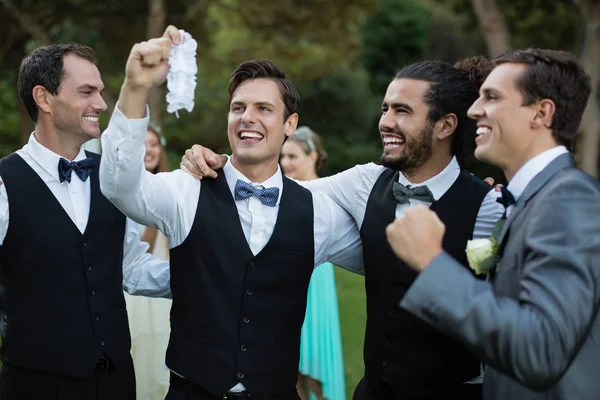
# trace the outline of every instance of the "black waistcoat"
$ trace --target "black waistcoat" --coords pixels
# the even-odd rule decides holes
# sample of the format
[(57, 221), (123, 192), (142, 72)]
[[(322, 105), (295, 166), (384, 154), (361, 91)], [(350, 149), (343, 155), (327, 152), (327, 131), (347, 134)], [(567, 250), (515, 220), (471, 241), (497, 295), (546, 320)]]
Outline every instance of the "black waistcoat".
[(88, 377), (104, 352), (117, 367), (129, 358), (130, 340), (128, 321), (122, 287), (122, 269), (125, 216), (100, 193), (98, 177), (100, 155), (88, 153), (96, 161), (91, 176), (91, 201), (89, 218), (85, 233), (81, 233), (47, 186), (34, 170), (18, 154), (12, 154), (0, 160), (0, 174), (5, 184), (9, 200), (9, 227), (3, 244), (0, 248), (0, 282), (4, 289), (2, 303), (7, 319), (7, 328), (2, 348), (2, 361), (7, 364), (29, 369), (74, 377)]
[(263, 250), (254, 256), (249, 248), (242, 229), (236, 206), (223, 173), (216, 180), (203, 180), (194, 223), (188, 236), (181, 245), (170, 251), (171, 287), (173, 298), (171, 313), (171, 335), (167, 353), (167, 364), (171, 369), (216, 395), (222, 394), (241, 381), (257, 399), (295, 390), (299, 359), (300, 330), (304, 320), (308, 285), (314, 266), (313, 211), (312, 194), (287, 178), (283, 178), (283, 190), (274, 232)]
[[(480, 372), (479, 362), (468, 353), (465, 347), (398, 306), (399, 302), (418, 274), (395, 256), (386, 239), (385, 227), (394, 220), (397, 203), (392, 192), (393, 182), (398, 182), (398, 172), (386, 169), (377, 180), (370, 194), (361, 231), (364, 253), (368, 319), (365, 337), (364, 355), (366, 380), (376, 389), (381, 382), (389, 382), (396, 395), (408, 398), (426, 394), (445, 387), (464, 382), (477, 376)], [(464, 170), (447, 192), (430, 207), (446, 225), (446, 233), (443, 240), (444, 250), (468, 267), (465, 250), (467, 241), (471, 238), (479, 209), (484, 198), (491, 188)]]

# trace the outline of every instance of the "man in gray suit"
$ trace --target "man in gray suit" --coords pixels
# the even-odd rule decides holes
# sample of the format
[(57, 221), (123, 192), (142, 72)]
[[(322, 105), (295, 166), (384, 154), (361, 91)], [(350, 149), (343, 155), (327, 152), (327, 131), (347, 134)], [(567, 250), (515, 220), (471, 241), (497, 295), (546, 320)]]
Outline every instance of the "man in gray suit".
[(400, 306), (465, 343), (487, 366), (484, 376), (484, 399), (554, 399), (583, 400), (600, 399), (600, 377), (595, 367), (600, 357), (600, 322), (598, 315), (600, 300), (600, 183), (576, 168), (567, 149), (576, 135), (590, 92), (590, 78), (571, 54), (558, 51), (529, 49), (508, 52), (495, 60), (495, 68), (481, 87), (480, 97), (469, 110), (469, 116), (478, 121), (476, 158), (503, 168), (509, 182), (503, 194), (507, 216), (488, 250), (497, 252), (485, 264), (491, 265), (488, 281), (477, 280), (441, 249), (441, 243), (445, 228), (434, 213), (424, 207), (412, 208), (387, 227), (386, 234), (394, 252), (420, 274), (401, 302)]

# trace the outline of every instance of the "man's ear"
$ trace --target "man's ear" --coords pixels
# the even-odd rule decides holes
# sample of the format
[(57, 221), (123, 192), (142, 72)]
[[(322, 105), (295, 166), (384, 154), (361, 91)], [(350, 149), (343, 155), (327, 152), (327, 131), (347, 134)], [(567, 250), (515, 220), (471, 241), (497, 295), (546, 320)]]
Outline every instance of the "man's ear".
[(285, 129), (284, 127), (285, 134), (288, 138), (289, 137), (294, 134), (296, 130), (298, 122), (298, 115), (299, 114), (295, 113), (289, 116), (285, 123)]
[(455, 130), (458, 124), (458, 119), (454, 113), (450, 113), (442, 117), (437, 123), (439, 126), (439, 130), (435, 137), (439, 140), (443, 140), (451, 136)]
[(53, 97), (46, 88), (40, 85), (38, 85), (33, 88), (32, 92), (32, 96), (35, 102), (42, 112), (51, 113), (52, 108), (51, 106), (53, 101)]
[(556, 112), (556, 106), (554, 102), (550, 99), (543, 99), (531, 106), (535, 113), (533, 116), (531, 123), (531, 128), (547, 127), (545, 128), (551, 129), (552, 127), (553, 118)]

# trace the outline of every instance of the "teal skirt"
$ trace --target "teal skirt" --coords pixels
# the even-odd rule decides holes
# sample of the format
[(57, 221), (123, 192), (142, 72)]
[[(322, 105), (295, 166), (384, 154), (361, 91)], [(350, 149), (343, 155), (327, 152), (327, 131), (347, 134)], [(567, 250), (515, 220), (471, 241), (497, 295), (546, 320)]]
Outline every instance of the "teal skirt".
[(324, 263), (317, 267), (313, 272), (308, 290), (306, 316), (301, 333), (301, 344), (299, 372), (321, 382), (324, 397), (328, 400), (346, 400), (344, 368), (339, 315), (337, 293), (334, 271), (332, 263)]

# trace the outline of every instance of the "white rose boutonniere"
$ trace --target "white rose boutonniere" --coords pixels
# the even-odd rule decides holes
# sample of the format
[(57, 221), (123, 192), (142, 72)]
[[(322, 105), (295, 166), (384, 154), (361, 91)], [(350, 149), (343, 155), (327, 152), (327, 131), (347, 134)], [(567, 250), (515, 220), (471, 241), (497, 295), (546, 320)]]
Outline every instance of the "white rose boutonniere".
[(476, 274), (485, 274), (491, 269), (495, 268), (497, 261), (496, 257), (497, 249), (495, 236), (490, 237), (492, 238), (468, 240), (466, 249), (467, 259), (470, 267), (474, 270)]

